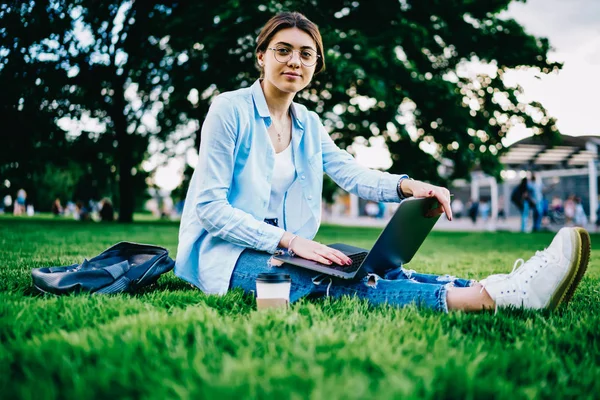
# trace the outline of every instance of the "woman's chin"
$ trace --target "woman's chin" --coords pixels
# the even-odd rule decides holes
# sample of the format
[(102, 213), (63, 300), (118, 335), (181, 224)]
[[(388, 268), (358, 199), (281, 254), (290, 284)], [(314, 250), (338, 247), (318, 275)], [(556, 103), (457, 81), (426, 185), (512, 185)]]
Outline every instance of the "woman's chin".
[(290, 93), (296, 93), (304, 89), (307, 86), (302, 82), (293, 82), (286, 81), (278, 83), (277, 87), (283, 92)]

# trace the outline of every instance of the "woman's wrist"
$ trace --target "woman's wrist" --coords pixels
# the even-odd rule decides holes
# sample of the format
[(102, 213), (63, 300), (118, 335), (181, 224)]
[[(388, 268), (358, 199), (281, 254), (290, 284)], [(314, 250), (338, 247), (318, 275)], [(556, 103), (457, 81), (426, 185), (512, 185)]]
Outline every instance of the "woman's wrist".
[(290, 245), (292, 241), (296, 236), (296, 235), (286, 231), (283, 235), (280, 241), (279, 246), (279, 247), (284, 248), (289, 248)]
[(412, 179), (407, 176), (401, 177), (398, 183), (398, 193), (400, 198), (402, 199), (410, 197), (413, 195), (413, 191), (411, 186), (411, 182), (415, 182)]
[(290, 240), (288, 243), (287, 249), (288, 247), (288, 252), (291, 252), (292, 250), (292, 246), (295, 239), (297, 239), (298, 236), (296, 235), (294, 235)]

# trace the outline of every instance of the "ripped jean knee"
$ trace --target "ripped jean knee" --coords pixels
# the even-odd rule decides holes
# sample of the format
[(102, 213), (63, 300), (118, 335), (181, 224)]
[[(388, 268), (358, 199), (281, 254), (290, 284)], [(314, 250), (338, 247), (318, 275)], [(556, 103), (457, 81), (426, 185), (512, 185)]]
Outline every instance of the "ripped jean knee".
[(373, 288), (377, 288), (377, 285), (378, 281), (382, 278), (378, 275), (373, 273), (368, 273), (363, 279), (364, 284), (369, 287)]
[(446, 285), (440, 283), (434, 284), (428, 284), (417, 282), (413, 277), (409, 278), (403, 274), (399, 275), (399, 279), (388, 279), (390, 274), (383, 277), (375, 273), (369, 273), (360, 280), (355, 286), (356, 294), (360, 297), (367, 298), (372, 304), (385, 304), (401, 306), (413, 304), (435, 309), (440, 311), (447, 312), (447, 308), (446, 297), (447, 289)]
[(407, 279), (420, 283), (436, 284), (449, 286), (464, 287), (469, 287), (473, 285), (476, 281), (468, 279), (462, 279), (452, 275), (447, 274), (443, 275), (425, 274), (419, 273), (413, 270), (402, 268), (403, 276)]

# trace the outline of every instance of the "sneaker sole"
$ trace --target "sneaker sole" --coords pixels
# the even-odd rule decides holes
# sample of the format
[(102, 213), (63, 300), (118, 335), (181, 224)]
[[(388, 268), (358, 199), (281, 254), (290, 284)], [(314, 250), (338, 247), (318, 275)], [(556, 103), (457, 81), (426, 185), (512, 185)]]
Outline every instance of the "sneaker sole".
[[(587, 262), (589, 259), (589, 248), (584, 248), (583, 240), (584, 240), (580, 232), (574, 229), (578, 246), (574, 247), (573, 261), (566, 276), (557, 288), (554, 294), (551, 298), (547, 308), (554, 311), (566, 299), (570, 288), (574, 292), (578, 282), (576, 280), (577, 276), (582, 276), (587, 266)], [(585, 257), (587, 259), (585, 265), (583, 263)], [(584, 270), (581, 273), (580, 270)]]
[(576, 229), (579, 234), (581, 241), (582, 246), (580, 264), (575, 277), (563, 299), (562, 304), (567, 304), (572, 298), (577, 288), (587, 269), (591, 253), (591, 241), (589, 233), (584, 228), (578, 227), (574, 229)]

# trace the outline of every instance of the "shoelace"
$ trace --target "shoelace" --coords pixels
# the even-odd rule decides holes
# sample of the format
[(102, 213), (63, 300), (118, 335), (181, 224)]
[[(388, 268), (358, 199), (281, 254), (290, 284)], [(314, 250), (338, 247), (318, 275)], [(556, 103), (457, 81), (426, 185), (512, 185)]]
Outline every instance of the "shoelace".
[[(551, 253), (548, 253), (545, 248), (543, 251), (538, 251), (527, 261), (530, 262), (535, 260), (539, 260), (544, 264), (542, 265), (547, 265), (549, 261), (554, 261), (555, 257), (551, 256)], [(520, 258), (514, 261), (512, 272), (508, 274), (503, 277), (502, 280), (510, 279), (516, 271), (525, 264), (524, 259)], [(487, 280), (482, 286), (480, 293), (482, 293), (486, 286)], [(493, 275), (487, 278), (493, 277), (495, 275)]]
[[(517, 269), (525, 263), (524, 259), (520, 258), (516, 260), (515, 260), (512, 271), (508, 274), (503, 277), (502, 280), (509, 279), (514, 273)], [(482, 289), (481, 287), (480, 293), (482, 293), (488, 283), (487, 279), (498, 275), (492, 275), (487, 278), (486, 277), (486, 282), (482, 284)]]
[[(512, 272), (508, 274), (508, 277), (512, 276), (516, 270), (520, 267), (525, 263), (524, 259), (520, 258), (514, 261)], [(519, 263), (520, 261), (520, 265), (518, 265)]]

